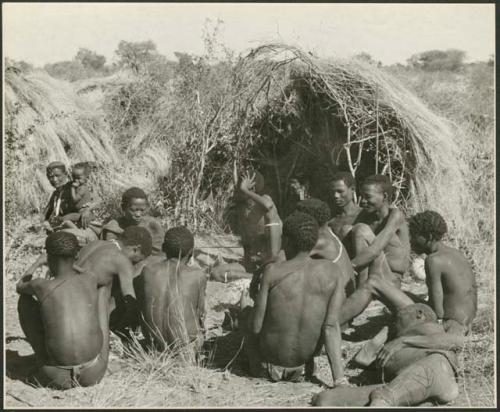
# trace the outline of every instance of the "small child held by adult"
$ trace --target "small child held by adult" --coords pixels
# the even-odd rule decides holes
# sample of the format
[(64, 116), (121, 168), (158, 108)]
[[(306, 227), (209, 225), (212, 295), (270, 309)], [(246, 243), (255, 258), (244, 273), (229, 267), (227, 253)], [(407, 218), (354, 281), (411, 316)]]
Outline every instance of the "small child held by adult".
[(428, 289), (429, 302), (446, 331), (460, 331), (467, 334), (470, 330), (472, 322), (475, 317), (477, 309), (477, 289), (475, 277), (470, 264), (465, 257), (462, 252), (445, 244), (442, 240), (447, 231), (447, 226), (445, 221), (439, 213), (428, 210), (417, 214), (410, 218), (409, 223), (411, 248), (418, 254), (425, 253), (427, 256), (425, 260), (426, 281)]

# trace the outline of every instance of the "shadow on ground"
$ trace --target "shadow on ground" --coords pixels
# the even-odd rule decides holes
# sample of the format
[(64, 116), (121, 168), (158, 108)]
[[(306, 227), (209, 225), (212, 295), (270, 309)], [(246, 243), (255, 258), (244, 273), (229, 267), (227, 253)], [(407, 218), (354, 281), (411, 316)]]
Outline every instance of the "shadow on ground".
[(35, 356), (34, 354), (23, 356), (19, 355), (18, 351), (8, 349), (5, 351), (6, 371), (6, 375), (10, 378), (14, 380), (18, 380), (29, 384), (31, 379), (36, 371), (36, 367)]

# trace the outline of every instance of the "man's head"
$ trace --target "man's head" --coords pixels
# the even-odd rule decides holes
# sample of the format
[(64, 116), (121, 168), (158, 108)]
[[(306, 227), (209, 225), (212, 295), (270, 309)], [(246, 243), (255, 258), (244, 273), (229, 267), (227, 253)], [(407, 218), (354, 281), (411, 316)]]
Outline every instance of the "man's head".
[(47, 263), (51, 272), (57, 276), (57, 263), (63, 261), (69, 261), (73, 262), (75, 259), (79, 250), (79, 244), (76, 236), (70, 233), (61, 231), (51, 233), (46, 239), (45, 246), (47, 254)]
[(350, 203), (353, 202), (355, 190), (355, 182), (350, 172), (339, 171), (335, 173), (330, 180), (329, 185), (329, 193), (334, 202), (336, 208), (342, 209)]
[(374, 212), (380, 209), (383, 205), (388, 205), (392, 195), (392, 185), (389, 177), (384, 175), (371, 175), (365, 179), (361, 187), (361, 192), (360, 190), (361, 198), (360, 205), (366, 212)]
[(397, 336), (401, 336), (406, 331), (424, 323), (433, 322), (437, 321), (437, 316), (430, 306), (420, 303), (416, 303), (399, 310), (396, 315), (396, 319), (395, 323), (397, 334)]
[(88, 177), (90, 174), (90, 169), (87, 163), (83, 162), (79, 162), (81, 163), (76, 163), (72, 168), (72, 184), (74, 187), (78, 187), (84, 185), (87, 181)]
[(296, 211), (294, 212), (286, 218), (283, 224), (283, 246), (287, 259), (293, 258), (298, 252), (308, 252), (312, 250), (316, 244), (318, 237), (319, 226), (315, 219), (310, 215)]
[(149, 206), (147, 196), (143, 190), (137, 187), (132, 187), (125, 191), (122, 196), (122, 209), (124, 212), (125, 218), (129, 221), (138, 224), (147, 211)]
[(57, 189), (63, 186), (67, 181), (67, 174), (66, 167), (63, 162), (58, 161), (54, 161), (49, 164), (46, 168), (46, 174), (49, 181), (52, 186)]
[(411, 217), (409, 220), (410, 240), (412, 249), (418, 254), (425, 253), (429, 253), (433, 243), (441, 240), (444, 235), (447, 231), (447, 224), (441, 215), (436, 212), (428, 210), (417, 214)]
[(164, 242), (162, 248), (166, 255), (168, 259), (175, 258), (181, 259), (190, 257), (193, 251), (194, 247), (194, 239), (193, 235), (187, 228), (183, 226), (179, 226), (168, 230), (165, 235)]
[(304, 213), (314, 217), (320, 227), (330, 220), (331, 216), (331, 212), (326, 202), (319, 199), (312, 198), (299, 201), (296, 206), (296, 211)]
[(139, 262), (149, 256), (152, 251), (152, 237), (148, 230), (139, 226), (128, 226), (123, 232), (120, 237), (120, 239), (124, 247), (126, 253), (129, 258), (134, 264)]

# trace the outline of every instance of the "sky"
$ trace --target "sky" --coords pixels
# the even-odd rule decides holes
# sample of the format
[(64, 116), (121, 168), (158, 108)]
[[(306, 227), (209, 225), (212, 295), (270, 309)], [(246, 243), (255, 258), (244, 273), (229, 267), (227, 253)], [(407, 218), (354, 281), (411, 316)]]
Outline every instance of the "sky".
[(456, 48), (466, 51), (468, 61), (485, 60), (495, 51), (495, 4), (269, 4), (249, 3), (245, 4), (159, 3), (3, 3), (3, 48), (5, 56), (37, 65), (72, 59), (82, 46), (105, 56), (109, 62), (116, 58), (114, 53), (120, 40), (133, 41), (153, 40), (160, 53), (172, 58), (175, 51), (199, 54), (203, 51), (202, 31), (207, 18), (214, 22), (222, 18), (220, 39), (226, 46), (237, 52), (243, 52), (264, 42), (279, 41), (299, 46), (322, 57), (348, 57), (364, 51), (386, 64), (403, 63), (413, 54), (427, 50)]

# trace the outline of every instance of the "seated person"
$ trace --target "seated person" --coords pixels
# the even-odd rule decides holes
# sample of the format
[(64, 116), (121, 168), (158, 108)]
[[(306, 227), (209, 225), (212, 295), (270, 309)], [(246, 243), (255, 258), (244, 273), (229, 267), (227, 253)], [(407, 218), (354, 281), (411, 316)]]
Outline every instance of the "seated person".
[(355, 182), (350, 172), (343, 172), (341, 171), (334, 174), (329, 183), (330, 196), (333, 201), (332, 214), (332, 219), (327, 223), (333, 231), (345, 244), (352, 258), (355, 254), (351, 249), (349, 234), (356, 220), (362, 209), (354, 202), (355, 186)]
[(69, 233), (57, 232), (49, 235), (45, 241), (48, 263), (53, 279), (44, 279), (25, 276), (18, 283), (16, 289), (20, 295), (18, 309), (20, 323), (28, 341), (34, 349), (38, 370), (36, 378), (43, 385), (66, 389), (76, 386), (90, 386), (100, 382), (107, 368), (109, 345), (105, 336), (109, 336), (107, 314), (99, 310), (97, 280), (93, 274), (75, 265), (75, 257), (79, 248), (77, 238)]
[(134, 281), (135, 287), (142, 312), (143, 320), (142, 330), (145, 337), (153, 342), (158, 349), (163, 351), (170, 346), (185, 345), (191, 342), (195, 342), (192, 348), (195, 352), (200, 349), (203, 342), (203, 328), (205, 312), (205, 296), (207, 277), (203, 271), (186, 265), (192, 255), (194, 247), (194, 237), (186, 227), (175, 227), (166, 232), (163, 249), (167, 258), (144, 267), (141, 274)]
[[(99, 229), (96, 224), (90, 225), (93, 218), (92, 209), (96, 207), (96, 202), (91, 203), (86, 207), (81, 208), (75, 203), (71, 193), (72, 181), (68, 182), (68, 178), (65, 165), (61, 162), (52, 162), (47, 167), (47, 176), (51, 184), (55, 189), (44, 212), (44, 221), (43, 226), (49, 234), (60, 229), (65, 230), (76, 235), (81, 246), (97, 239)], [(65, 222), (73, 222), (73, 224), (69, 223), (62, 224)]]
[(374, 175), (365, 179), (361, 188), (361, 205), (363, 209), (357, 218), (357, 222), (352, 229), (352, 235), (354, 242), (355, 257), (351, 261), (353, 267), (358, 273), (358, 288), (347, 300), (342, 310), (341, 323), (347, 322), (358, 315), (366, 308), (373, 298), (372, 292), (365, 286), (370, 273), (374, 271), (374, 266), (378, 267), (377, 271), (398, 287), (400, 287), (403, 274), (409, 267), (410, 253), (409, 232), (404, 213), (395, 207), (389, 206), (389, 200), (392, 193), (392, 187), (388, 176)]
[(311, 257), (326, 259), (330, 260), (339, 266), (343, 274), (343, 278), (346, 285), (346, 294), (350, 295), (353, 291), (355, 287), (355, 283), (354, 272), (348, 255), (342, 243), (329, 226), (328, 221), (330, 218), (330, 209), (326, 203), (318, 199), (311, 198), (298, 202), (296, 207), (297, 211), (307, 214), (315, 218), (319, 226), (319, 235), (317, 243), (311, 252)]
[(366, 366), (375, 361), (384, 373), (384, 377), (392, 380), (387, 384), (353, 388), (341, 387), (324, 391), (313, 397), (313, 405), (318, 406), (363, 406), (367, 405), (380, 407), (397, 406), (415, 406), (429, 400), (444, 403), (452, 402), (458, 395), (458, 387), (456, 379), (458, 360), (457, 353), (464, 345), (464, 335), (455, 331), (445, 331), (442, 325), (438, 323), (436, 315), (430, 307), (420, 303), (414, 304), (412, 300), (400, 290), (379, 275), (374, 275), (368, 281), (377, 292), (384, 295), (396, 312), (395, 330), (397, 338), (387, 343), (387, 328), (385, 328), (356, 355), (357, 363)]
[(429, 303), (447, 331), (451, 328), (468, 333), (477, 310), (477, 288), (474, 274), (468, 261), (460, 251), (444, 244), (441, 239), (447, 231), (447, 225), (441, 215), (433, 211), (424, 211), (413, 216), (409, 222), (412, 249), (418, 254), (424, 253), (428, 256), (425, 261), (426, 282), (428, 287)]
[(150, 256), (135, 266), (134, 277), (140, 274), (142, 268), (146, 265), (163, 259), (161, 252), (164, 234), (164, 229), (161, 223), (153, 217), (147, 214), (149, 208), (148, 197), (142, 189), (136, 187), (132, 187), (125, 191), (122, 196), (122, 205), (123, 215), (106, 223), (103, 227), (102, 234), (102, 239), (107, 240), (115, 239), (128, 227), (134, 225), (146, 228), (150, 233), (152, 238), (152, 252)]
[(102, 310), (110, 316), (110, 326), (111, 330), (126, 337), (128, 336), (126, 328), (138, 326), (139, 310), (133, 285), (134, 271), (134, 265), (144, 260), (152, 253), (152, 239), (148, 230), (139, 226), (129, 226), (119, 235), (119, 239), (112, 239), (108, 241), (98, 240), (82, 248), (79, 254), (77, 264), (95, 274), (97, 278), (97, 282), (104, 307)]
[(105, 240), (117, 239), (122, 232), (128, 227), (134, 225), (146, 228), (150, 232), (153, 242), (152, 255), (161, 255), (162, 246), (164, 234), (164, 230), (160, 222), (153, 217), (147, 214), (149, 205), (147, 196), (143, 190), (136, 187), (131, 187), (123, 193), (121, 206), (123, 211), (123, 215), (106, 223), (103, 227), (102, 238)]
[[(78, 232), (70, 229), (78, 230), (80, 219), (82, 222), (80, 226), (89, 227), (99, 236), (102, 228), (100, 223), (96, 221), (95, 216), (92, 212), (99, 204), (89, 187), (88, 180), (90, 173), (90, 168), (86, 162), (76, 163), (72, 168), (72, 179), (70, 189), (70, 196), (75, 208), (79, 213), (71, 213), (65, 216), (63, 221), (60, 227), (69, 233), (73, 233), (78, 236)], [(89, 213), (83, 213), (88, 210)]]
[(338, 315), (345, 297), (343, 276), (337, 265), (325, 259), (312, 259), (309, 254), (318, 241), (318, 224), (311, 216), (296, 211), (285, 220), (283, 230), (283, 240), (287, 261), (267, 264), (264, 270), (255, 304), (252, 309), (242, 300), (242, 317), (238, 324), (243, 325), (245, 336), (244, 349), (247, 355), (251, 375), (255, 377), (266, 377), (274, 381), (284, 380), (299, 381), (305, 364), (305, 374), (307, 379), (314, 379), (314, 356), (325, 346), (334, 380), (338, 385), (345, 380), (341, 358), (341, 333)]
[(253, 274), (259, 271), (263, 263), (278, 257), (281, 250), (281, 241), (282, 223), (275, 205), (271, 197), (264, 193), (264, 178), (258, 171), (253, 174), (244, 176), (240, 185), (240, 192), (241, 200), (238, 207), (237, 220), (237, 230), (241, 236), (242, 245), (244, 250), (243, 266), (236, 263), (215, 265), (211, 270), (211, 279), (218, 281), (225, 281), (243, 278), (252, 278)]

